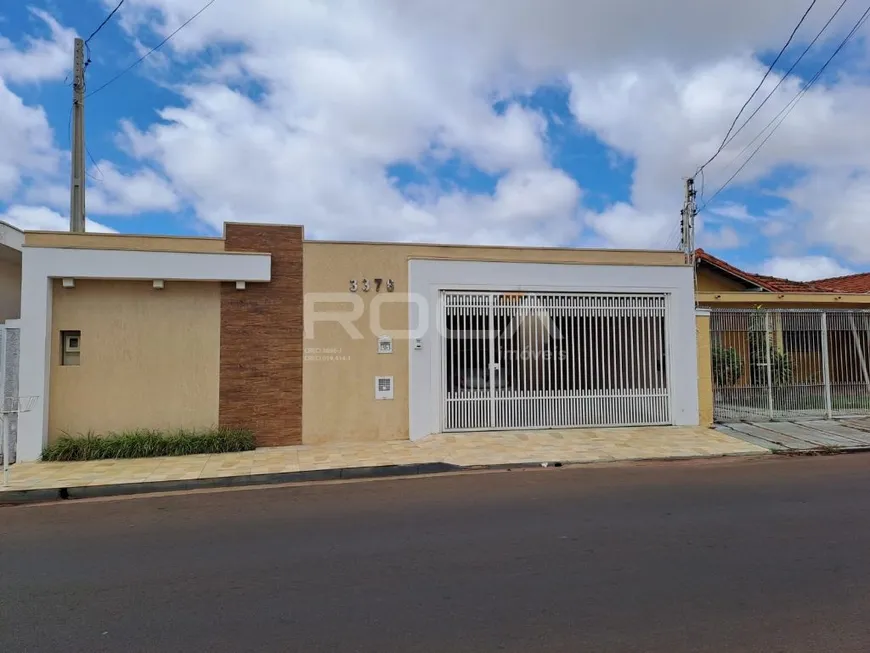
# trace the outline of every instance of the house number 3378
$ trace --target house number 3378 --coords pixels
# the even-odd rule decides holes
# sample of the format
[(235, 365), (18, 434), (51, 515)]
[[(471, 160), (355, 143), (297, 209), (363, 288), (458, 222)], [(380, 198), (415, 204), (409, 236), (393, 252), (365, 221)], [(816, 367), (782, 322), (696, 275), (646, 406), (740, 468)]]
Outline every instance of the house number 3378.
[(349, 290), (352, 292), (357, 292), (359, 291), (368, 292), (373, 289), (375, 292), (379, 292), (385, 289), (388, 292), (394, 292), (394, 283), (392, 279), (385, 280), (380, 278), (376, 278), (372, 280), (365, 278), (359, 282), (355, 279), (351, 279), (349, 283)]

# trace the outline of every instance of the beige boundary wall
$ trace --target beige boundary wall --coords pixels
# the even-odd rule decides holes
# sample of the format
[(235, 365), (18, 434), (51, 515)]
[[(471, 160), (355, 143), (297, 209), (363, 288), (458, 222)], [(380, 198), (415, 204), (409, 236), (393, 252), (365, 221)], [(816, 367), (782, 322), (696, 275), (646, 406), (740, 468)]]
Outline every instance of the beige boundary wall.
[(0, 259), (0, 323), (20, 317), (21, 291), (21, 264), (19, 255), (18, 260), (8, 259)]
[[(546, 249), (317, 242), (304, 242), (304, 287), (307, 300), (303, 371), (303, 443), (404, 440), (409, 438), (409, 340), (394, 338), (392, 354), (378, 354), (377, 338), (383, 330), (408, 330), (408, 303), (392, 301), (408, 291), (408, 262), (413, 259), (462, 260), (473, 261), (616, 265), (683, 265), (681, 253), (604, 250)], [(359, 294), (365, 305), (365, 313), (355, 324), (361, 339), (352, 338), (340, 323), (311, 321), (313, 293), (348, 293), (351, 280), (356, 280)], [(373, 385), (375, 376), (393, 376), (395, 398), (391, 401), (375, 401)], [(352, 306), (346, 303), (317, 304), (317, 311), (349, 312)], [(374, 288), (374, 279), (394, 282), (394, 297), (390, 298), (384, 287), (377, 293)], [(380, 314), (380, 329), (372, 330), (370, 316)], [(361, 290), (362, 279), (368, 279), (373, 286), (367, 293)], [(371, 311), (373, 301), (382, 305), (378, 311)]]
[[(163, 289), (154, 289), (149, 281), (78, 280), (74, 288), (63, 288), (60, 280), (55, 280), (52, 307), (51, 383), (48, 439), (52, 441), (64, 432), (77, 436), (93, 429), (101, 433), (136, 428), (207, 428), (218, 424), (220, 349), (220, 284), (213, 282), (166, 282)], [(61, 342), (60, 331), (81, 330), (81, 357), (79, 365), (61, 366), (60, 354)]]
[(79, 233), (40, 231), (28, 231), (25, 235), (25, 246), (30, 247), (105, 249), (140, 251), (212, 252), (224, 252), (224, 238), (202, 238), (179, 236), (143, 236), (139, 235)]
[(712, 374), (710, 319), (709, 310), (699, 310), (696, 315), (697, 342), (698, 372), (699, 416), (699, 425), (704, 426), (713, 426), (713, 408), (714, 404)]

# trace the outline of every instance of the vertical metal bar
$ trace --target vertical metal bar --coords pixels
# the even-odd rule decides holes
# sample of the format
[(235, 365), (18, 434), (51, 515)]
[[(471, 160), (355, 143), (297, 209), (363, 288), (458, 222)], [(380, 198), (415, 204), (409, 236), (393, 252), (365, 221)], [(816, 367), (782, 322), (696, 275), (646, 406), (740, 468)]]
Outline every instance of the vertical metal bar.
[(609, 425), (614, 422), (613, 399), (616, 382), (614, 378), (615, 373), (614, 364), (614, 350), (612, 337), (614, 332), (613, 309), (613, 299), (608, 296), (605, 300), (606, 309), (605, 307), (606, 321), (604, 327), (604, 340), (606, 349), (605, 360), (605, 365), (607, 396), (605, 405), (606, 409), (605, 423)]
[(650, 422), (649, 413), (648, 382), (646, 337), (647, 308), (646, 310), (647, 298), (642, 298), (639, 303), (637, 338), (638, 340), (638, 383), (639, 391), (642, 396), (640, 401), (643, 418), (643, 422)]
[(493, 293), (488, 293), (487, 298), (488, 328), (488, 347), (487, 356), (489, 395), (488, 404), (489, 429), (495, 428), (496, 422), (496, 416), (495, 411), (496, 403), (495, 396), (496, 380), (498, 375), (497, 364), (498, 359), (495, 354), (496, 350), (495, 333), (495, 318), (493, 300)]
[(660, 401), (661, 379), (661, 368), (659, 352), (659, 325), (658, 298), (651, 299), (650, 315), (651, 319), (650, 332), (650, 350), (652, 367), (653, 389), (653, 409), (654, 421), (660, 421)]
[(602, 383), (602, 424), (608, 424), (610, 417), (610, 409), (609, 402), (610, 388), (609, 377), (610, 349), (608, 338), (610, 331), (610, 310), (609, 301), (606, 297), (602, 299), (602, 309), (601, 314), (602, 318), (600, 323), (601, 333), (599, 337), (602, 349), (602, 365), (601, 369)]
[(569, 390), (571, 410), (571, 425), (578, 426), (582, 424), (582, 392), (581, 381), (583, 370), (583, 359), (586, 354), (586, 350), (582, 343), (583, 334), (581, 333), (582, 325), (583, 297), (573, 299), (570, 326), (570, 337), (571, 349), (569, 354), (570, 366), (570, 373)]
[(470, 377), (470, 372), (472, 357), (470, 335), (470, 324), (471, 318), (470, 299), (466, 293), (461, 299), (462, 323), (462, 331), (463, 335), (462, 342), (464, 359), (462, 373), (464, 381), (461, 399), (463, 411), (462, 429), (469, 429), (471, 422), (471, 417), (470, 398), (474, 381)]
[(510, 357), (511, 377), (511, 399), (506, 408), (509, 412), (509, 423), (514, 428), (516, 424), (516, 407), (522, 388), (521, 370), (518, 363), (521, 347), (521, 332), (515, 314), (514, 307), (508, 303), (505, 309), (510, 330), (511, 336), (511, 353)]
[(580, 412), (580, 397), (579, 379), (582, 369), (581, 359), (584, 354), (581, 348), (581, 339), (579, 318), (582, 302), (582, 298), (575, 297), (572, 301), (570, 319), (570, 348), (568, 356), (570, 375), (569, 385), (570, 425), (579, 426), (581, 421)]
[(483, 309), (484, 295), (474, 295), (474, 345), (476, 360), (474, 365), (478, 370), (477, 375), (479, 379), (474, 392), (474, 420), (476, 428), (484, 428), (489, 421), (489, 408), (487, 400), (489, 396), (489, 375), (487, 355), (487, 347), (490, 339), (485, 335), (488, 321)]
[(868, 366), (863, 351), (853, 312), (849, 312), (849, 316), (850, 330), (852, 335), (856, 353), (860, 364), (860, 369), (866, 389), (870, 390), (870, 373), (868, 373)]
[(589, 303), (589, 358), (591, 362), (589, 380), (592, 395), (589, 399), (589, 422), (596, 425), (599, 423), (598, 416), (598, 404), (601, 394), (601, 370), (598, 362), (601, 357), (601, 339), (599, 335), (600, 326), (599, 321), (601, 317), (598, 307), (600, 301), (599, 297), (591, 297)]
[(667, 324), (668, 316), (666, 299), (661, 296), (657, 298), (657, 311), (658, 315), (657, 322), (658, 331), (657, 340), (659, 351), (660, 384), (661, 388), (659, 399), (658, 423), (669, 422), (670, 408), (670, 397), (668, 367), (669, 363), (667, 333)]
[(482, 382), (478, 384), (477, 399), (476, 420), (480, 428), (487, 428), (490, 421), (490, 381), (492, 374), (490, 367), (491, 359), (490, 341), (488, 333), (489, 321), (487, 306), (487, 294), (479, 294), (476, 301), (476, 322), (477, 326), (475, 340), (478, 352), (478, 367)]
[[(541, 426), (550, 427), (553, 423), (553, 410), (551, 396), (552, 392), (552, 367), (549, 354), (551, 343), (551, 335), (549, 331), (551, 316), (549, 308), (543, 308), (539, 322), (541, 330), (541, 366), (543, 371), (544, 387), (544, 415)], [(547, 301), (543, 302), (545, 307), (549, 304), (550, 296), (546, 296)]]
[(450, 336), (447, 331), (448, 295), (443, 290), (440, 294), (439, 320), (441, 327), (441, 331), (438, 337), (440, 338), (442, 347), (441, 366), (442, 371), (441, 380), (442, 396), (441, 400), (442, 408), (442, 430), (449, 430), (453, 427), (450, 422), (449, 405), (451, 383), (449, 379), (452, 357), (455, 353), (454, 349), (449, 339)]
[(612, 347), (610, 338), (612, 333), (611, 308), (611, 299), (608, 297), (604, 299), (604, 314), (605, 318), (602, 327), (603, 331), (604, 353), (603, 366), (605, 377), (605, 387), (606, 389), (604, 407), (605, 411), (605, 424), (611, 423), (611, 403), (610, 399), (612, 395)]
[(662, 395), (660, 401), (660, 415), (659, 424), (669, 422), (671, 413), (670, 404), (672, 399), (670, 389), (670, 377), (668, 369), (670, 364), (670, 355), (668, 337), (668, 301), (666, 297), (662, 296), (658, 298), (660, 318), (659, 322), (660, 328), (659, 344), (661, 352), (661, 365)]
[(521, 391), (518, 395), (515, 405), (516, 416), (515, 427), (524, 426), (527, 422), (527, 414), (529, 391), (529, 384), (527, 359), (528, 337), (528, 331), (526, 323), (523, 317), (521, 308), (519, 304), (513, 304), (512, 309), (514, 314), (514, 318), (518, 331), (518, 336), (519, 348), (517, 356), (518, 374), (521, 380)]
[(831, 383), (829, 360), (829, 349), (828, 336), (827, 313), (823, 311), (820, 315), (821, 345), (822, 369), (825, 412), (827, 419), (832, 419), (833, 413)]
[(541, 360), (540, 351), (542, 343), (540, 332), (540, 319), (539, 314), (532, 314), (533, 351), (531, 352), (533, 368), (534, 398), (534, 411), (533, 426), (538, 427), (542, 426), (544, 406), (542, 402), (543, 392), (543, 375), (541, 369)]
[(771, 316), (769, 311), (765, 311), (765, 340), (766, 362), (769, 416), (772, 421), (774, 418), (773, 381), (772, 374), (772, 369), (773, 365), (771, 357), (771, 350), (770, 341), (771, 337), (770, 326)]
[(631, 413), (631, 423), (640, 423), (645, 420), (640, 419), (641, 415), (638, 405), (640, 401), (638, 389), (637, 376), (636, 335), (637, 304), (639, 304), (639, 298), (632, 298), (630, 308), (626, 314), (626, 318), (627, 366), (627, 375), (628, 379), (627, 386), (630, 397)]
[(620, 297), (616, 302), (616, 325), (613, 336), (616, 343), (616, 349), (619, 350), (619, 354), (616, 358), (619, 366), (619, 402), (616, 407), (620, 414), (616, 421), (623, 422), (627, 421), (624, 413), (626, 405), (625, 399), (627, 392), (625, 380), (626, 373), (625, 334), (626, 329), (625, 316), (626, 314), (625, 309), (626, 301), (625, 297)]
[(568, 345), (564, 332), (568, 330), (568, 322), (565, 318), (568, 312), (568, 303), (571, 299), (567, 294), (559, 297), (559, 321), (554, 323), (551, 316), (550, 321), (550, 334), (553, 344), (553, 364), (556, 370), (554, 377), (555, 383), (556, 423), (560, 426), (565, 426), (567, 419), (565, 400), (565, 388), (567, 384), (565, 380), (567, 375), (565, 350)]
[(517, 407), (521, 410), (519, 417), (518, 426), (526, 426), (529, 422), (529, 409), (531, 405), (531, 379), (529, 359), (530, 340), (528, 318), (523, 314), (518, 305), (517, 312), (517, 318), (519, 327), (521, 331), (522, 348), (520, 357), (521, 359), (521, 372), (523, 376), (523, 393)]
[(578, 417), (578, 423), (588, 424), (588, 397), (591, 393), (591, 385), (589, 381), (591, 366), (591, 338), (589, 331), (591, 324), (589, 306), (589, 298), (585, 297), (578, 312), (577, 323), (578, 330), (582, 330), (582, 367), (578, 355), (578, 365), (575, 389), (580, 409), (580, 413)]

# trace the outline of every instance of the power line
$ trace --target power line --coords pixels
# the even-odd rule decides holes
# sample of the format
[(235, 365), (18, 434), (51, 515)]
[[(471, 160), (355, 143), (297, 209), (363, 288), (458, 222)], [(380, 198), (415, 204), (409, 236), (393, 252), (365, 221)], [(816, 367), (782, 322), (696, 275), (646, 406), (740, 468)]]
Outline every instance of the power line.
[(742, 171), (773, 135), (803, 97), (818, 80), (839, 52), (845, 47), (855, 34), (864, 24), (870, 15), (870, 5), (868, 7), (844, 39), (818, 71), (792, 99), (733, 160), (732, 164), (756, 141), (774, 124), (773, 128), (738, 169), (731, 176), (704, 204), (697, 213), (702, 212)]
[(209, 0), (202, 8), (154, 47), (122, 71), (100, 86), (86, 95), (86, 97), (90, 97), (95, 94), (101, 91), (116, 81), (143, 61), (149, 56), (160, 48), (201, 14), (215, 2), (215, 0)]
[(86, 44), (109, 22), (114, 15), (120, 8), (124, 4), (125, 0), (121, 0), (118, 4), (108, 15), (102, 22), (91, 34), (85, 41)]
[(696, 175), (719, 155), (725, 147), (731, 134), (735, 127), (739, 118), (761, 88), (768, 77), (794, 38), (797, 32), (818, 0), (812, 0), (809, 6), (791, 33), (788, 39), (768, 68), (761, 80), (738, 112), (731, 124), (722, 142), (714, 154), (696, 171)]
[(776, 85), (755, 109), (752, 113), (730, 137), (725, 144), (726, 148), (729, 145), (758, 113), (786, 80), (809, 51), (821, 37), (849, 0), (842, 0), (840, 5), (817, 34), (791, 66), (784, 74)]
[(96, 181), (103, 181), (105, 178), (98, 164), (92, 155), (88, 147), (85, 146), (87, 156), (91, 161), (94, 167), (99, 174), (101, 178), (98, 180), (92, 177), (90, 177)]

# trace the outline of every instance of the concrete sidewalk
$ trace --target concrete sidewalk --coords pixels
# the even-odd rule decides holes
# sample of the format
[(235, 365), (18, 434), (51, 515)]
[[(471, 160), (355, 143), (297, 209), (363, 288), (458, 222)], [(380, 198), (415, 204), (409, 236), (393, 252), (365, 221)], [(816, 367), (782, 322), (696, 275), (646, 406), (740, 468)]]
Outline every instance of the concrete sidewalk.
[[(371, 470), (394, 468), (394, 473), (421, 473), (454, 469), (549, 463), (582, 463), (658, 459), (675, 459), (770, 453), (767, 449), (733, 438), (711, 429), (695, 427), (659, 427), (653, 428), (591, 429), (452, 434), (432, 436), (418, 442), (402, 441), (346, 444), (330, 444), (258, 449), (250, 452), (120, 460), (21, 463), (11, 466), (9, 487), (0, 487), (0, 503), (15, 496), (21, 500), (29, 492), (66, 490), (77, 496), (88, 496), (273, 482), (384, 475)], [(71, 492), (77, 488), (101, 488), (100, 492)]]

